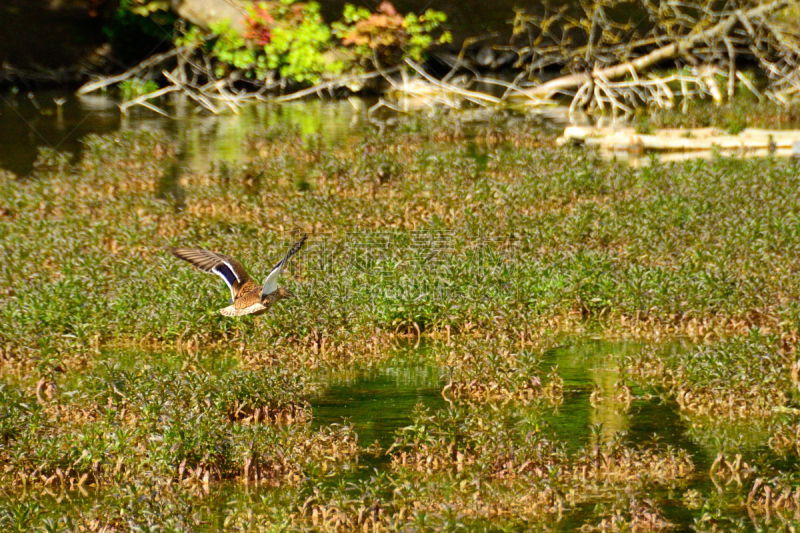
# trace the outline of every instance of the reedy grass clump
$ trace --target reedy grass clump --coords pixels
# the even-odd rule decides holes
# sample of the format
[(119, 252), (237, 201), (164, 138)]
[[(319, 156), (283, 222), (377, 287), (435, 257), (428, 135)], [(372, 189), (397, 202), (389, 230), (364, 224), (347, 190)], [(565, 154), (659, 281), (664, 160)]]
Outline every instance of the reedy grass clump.
[[(299, 515), (310, 527), (337, 530), (366, 529), (370, 531), (415, 530), (485, 529), (490, 519), (493, 528), (518, 528), (545, 519), (558, 520), (567, 509), (586, 502), (604, 502), (612, 494), (629, 498), (634, 502), (655, 485), (674, 485), (689, 477), (695, 468), (685, 453), (662, 446), (635, 447), (625, 443), (620, 434), (604, 443), (598, 441), (572, 455), (551, 437), (535, 411), (493, 410), (476, 411), (465, 404), (438, 411), (416, 410), (412, 425), (399, 431), (396, 442), (388, 452), (392, 460), (392, 472), (377, 473), (368, 480), (346, 487), (314, 490), (299, 508)], [(632, 521), (646, 523), (648, 505), (631, 504)]]
[(445, 347), (444, 352), (437, 357), (444, 368), (449, 380), (443, 391), (446, 398), (483, 404), (487, 403), (516, 404), (529, 404), (538, 400), (546, 399), (554, 403), (561, 403), (563, 391), (563, 380), (553, 371), (546, 378), (540, 368), (541, 358), (541, 349), (526, 348), (524, 339), (513, 342), (502, 342), (470, 338), (461, 338), (453, 347)]
[(703, 416), (734, 421), (740, 419), (772, 417), (779, 413), (793, 395), (793, 387), (790, 369), (793, 362), (794, 347), (789, 348), (775, 336), (763, 337), (756, 333), (745, 337), (736, 337), (698, 346), (690, 350), (667, 358), (650, 351), (629, 359), (627, 366), (632, 375), (652, 384), (666, 388), (674, 395), (682, 411), (694, 416)]
[(305, 378), (295, 370), (263, 369), (258, 372), (234, 369), (220, 376), (197, 369), (188, 372), (143, 364), (128, 372), (116, 364), (101, 364), (101, 368), (46, 402), (22, 391), (4, 394), (3, 405), (10, 415), (4, 425), (6, 443), (2, 451), (3, 474), (7, 482), (29, 485), (44, 484), (72, 488), (85, 485), (117, 485), (145, 477), (191, 484), (233, 479), (259, 483), (293, 483), (308, 475), (336, 468), (338, 462), (358, 454), (359, 448), (353, 429), (346, 426), (324, 427), (317, 431), (309, 429), (310, 411), (304, 396)]
[(789, 454), (800, 455), (800, 424), (791, 422), (784, 422), (776, 427), (773, 434), (769, 440), (769, 447), (782, 454)]
[(595, 433), (593, 443), (573, 456), (557, 443), (542, 426), (536, 410), (522, 416), (511, 411), (501, 410), (475, 411), (464, 406), (456, 406), (435, 412), (423, 410), (414, 413), (414, 424), (401, 431), (391, 449), (393, 467), (398, 470), (409, 469), (431, 474), (444, 470), (454, 472), (462, 479), (478, 474), (485, 479), (514, 480), (519, 479), (549, 481), (556, 483), (560, 490), (588, 498), (612, 486), (639, 487), (655, 483), (669, 484), (687, 477), (695, 468), (687, 452), (667, 446), (635, 447), (625, 443), (624, 434), (618, 432), (604, 440), (601, 428)]
[(675, 526), (664, 518), (661, 510), (652, 499), (642, 499), (632, 498), (627, 501), (617, 502), (608, 511), (603, 519), (597, 524), (585, 524), (580, 531), (595, 532), (625, 532), (632, 531), (637, 532), (660, 531), (669, 530)]
[(758, 515), (766, 517), (766, 523), (776, 522), (770, 526), (770, 530), (783, 531), (790, 531), (796, 528), (800, 518), (800, 491), (798, 484), (796, 472), (784, 472), (770, 478), (762, 477), (756, 478), (751, 485), (747, 498), (748, 508)]
[(546, 433), (537, 429), (535, 420), (525, 420), (504, 411), (492, 410), (477, 412), (465, 406), (454, 405), (447, 409), (432, 412), (425, 409), (413, 413), (413, 424), (401, 431), (389, 451), (392, 456), (392, 465), (397, 470), (410, 469), (430, 474), (444, 470), (470, 475), (479, 472), (488, 478), (512, 478), (529, 473), (534, 477), (545, 477), (550, 469), (558, 466), (565, 461), (565, 455), (558, 445), (549, 440)]

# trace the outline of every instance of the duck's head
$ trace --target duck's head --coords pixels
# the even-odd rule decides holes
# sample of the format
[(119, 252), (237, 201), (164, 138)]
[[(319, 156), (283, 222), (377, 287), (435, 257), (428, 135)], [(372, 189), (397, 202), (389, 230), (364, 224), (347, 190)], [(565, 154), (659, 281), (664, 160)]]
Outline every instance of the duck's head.
[(277, 293), (278, 299), (286, 299), (295, 297), (295, 294), (283, 287), (279, 287), (281, 288), (278, 288)]

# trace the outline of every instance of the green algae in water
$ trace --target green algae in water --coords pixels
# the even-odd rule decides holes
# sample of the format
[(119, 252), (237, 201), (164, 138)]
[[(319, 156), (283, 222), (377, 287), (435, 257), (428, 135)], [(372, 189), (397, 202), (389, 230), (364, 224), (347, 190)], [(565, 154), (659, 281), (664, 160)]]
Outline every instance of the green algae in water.
[(383, 464), (389, 459), (382, 453), (393, 443), (396, 431), (410, 424), (412, 411), (418, 404), (433, 409), (443, 408), (446, 404), (441, 393), (443, 383), (439, 369), (429, 366), (389, 365), (378, 368), (358, 369), (345, 376), (333, 376), (325, 380), (326, 387), (311, 400), (314, 423), (318, 426), (350, 420), (356, 428), (361, 446), (368, 446), (376, 442), (382, 451), (373, 465)]

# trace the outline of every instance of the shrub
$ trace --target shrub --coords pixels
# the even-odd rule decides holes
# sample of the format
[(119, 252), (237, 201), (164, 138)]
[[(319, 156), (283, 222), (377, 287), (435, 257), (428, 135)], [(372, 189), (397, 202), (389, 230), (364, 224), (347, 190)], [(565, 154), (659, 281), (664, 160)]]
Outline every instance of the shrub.
[[(433, 37), (447, 17), (443, 13), (428, 9), (423, 15), (409, 14), (402, 17), (390, 2), (383, 2), (375, 13), (347, 4), (343, 20), (330, 26), (323, 21), (318, 3), (281, 0), (259, 2), (249, 7), (245, 30), (242, 34), (226, 20), (212, 24), (209, 53), (217, 61), (216, 74), (221, 77), (235, 69), (241, 70), (246, 77), (263, 80), (274, 76), (297, 83), (306, 84), (319, 83), (323, 78), (340, 75), (344, 72), (370, 70), (382, 66), (396, 66), (406, 57), (421, 61), (426, 51), (435, 43), (449, 42), (451, 38), (449, 32), (443, 32), (437, 37)], [(200, 44), (207, 36), (194, 26), (175, 41), (179, 45)]]
[(447, 18), (443, 13), (429, 9), (422, 15), (410, 13), (404, 17), (399, 14), (391, 2), (385, 1), (380, 4), (376, 13), (371, 13), (368, 9), (346, 4), (344, 12), (344, 20), (333, 24), (334, 32), (342, 40), (342, 44), (354, 49), (356, 62), (364, 66), (374, 66), (376, 60), (383, 66), (399, 64), (405, 56), (417, 61), (422, 60), (425, 53), (433, 44), (450, 42), (452, 38), (449, 32), (443, 32), (436, 40), (432, 35)]

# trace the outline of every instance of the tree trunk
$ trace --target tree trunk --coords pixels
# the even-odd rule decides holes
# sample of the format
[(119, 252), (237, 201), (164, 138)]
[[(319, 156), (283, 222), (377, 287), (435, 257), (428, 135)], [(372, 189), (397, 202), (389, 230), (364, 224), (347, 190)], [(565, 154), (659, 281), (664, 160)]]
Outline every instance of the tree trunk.
[(212, 23), (226, 19), (230, 21), (232, 27), (241, 31), (244, 27), (244, 23), (247, 13), (245, 5), (252, 2), (245, 0), (171, 0), (172, 10), (179, 16), (201, 27), (208, 29)]

